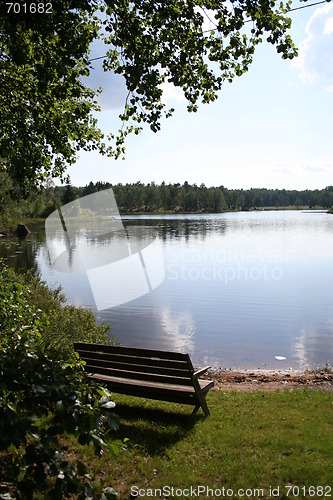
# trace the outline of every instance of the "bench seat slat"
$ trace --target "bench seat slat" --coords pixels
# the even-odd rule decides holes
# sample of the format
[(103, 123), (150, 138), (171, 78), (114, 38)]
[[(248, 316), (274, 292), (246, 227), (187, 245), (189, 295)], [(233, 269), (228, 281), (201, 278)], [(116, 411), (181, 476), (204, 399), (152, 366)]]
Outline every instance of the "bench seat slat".
[(156, 370), (160, 369), (164, 372), (166, 370), (174, 370), (178, 371), (185, 370), (188, 374), (188, 369), (189, 371), (187, 360), (179, 361), (172, 361), (163, 359), (151, 358), (140, 358), (137, 356), (127, 356), (116, 354), (101, 353), (97, 352), (89, 351), (85, 351), (81, 349), (77, 349), (76, 351), (79, 355), (81, 359), (88, 361), (88, 359), (99, 360), (103, 362), (112, 362), (124, 364), (129, 365), (142, 365), (142, 370), (146, 370), (145, 366), (152, 366), (156, 367)]
[(136, 373), (138, 378), (140, 378), (140, 373), (145, 374), (145, 373), (149, 374), (162, 375), (172, 377), (176, 377), (185, 378), (191, 380), (191, 374), (187, 368), (187, 370), (183, 369), (182, 370), (157, 366), (152, 365), (154, 364), (147, 365), (143, 365), (137, 364), (133, 359), (132, 364), (114, 361), (102, 360), (90, 358), (83, 358), (86, 363), (86, 369), (94, 367), (103, 368), (113, 370), (124, 370), (128, 372), (132, 372)]
[(152, 372), (138, 372), (127, 370), (123, 366), (123, 369), (108, 368), (102, 367), (87, 363), (85, 367), (86, 371), (94, 373), (102, 374), (108, 376), (112, 376), (128, 378), (140, 381), (146, 381), (166, 383), (171, 383), (175, 385), (192, 385), (192, 380), (189, 376), (185, 377), (179, 377), (167, 375), (160, 374), (156, 374)]
[(143, 357), (154, 357), (162, 359), (177, 360), (181, 361), (189, 358), (188, 354), (181, 353), (169, 351), (162, 351), (158, 350), (137, 348), (119, 346), (96, 344), (89, 344), (77, 342), (74, 345), (75, 350), (81, 349), (91, 351), (111, 353), (115, 352), (121, 354)]
[[(155, 383), (144, 381), (139, 381), (131, 379), (127, 379), (120, 377), (110, 377), (97, 374), (95, 374), (90, 377), (97, 381), (104, 382), (112, 392), (151, 399), (155, 399), (182, 403), (190, 405), (197, 405), (198, 401), (197, 400), (195, 389), (190, 386), (182, 386), (170, 384)], [(203, 394), (206, 394), (210, 388), (214, 385), (213, 381), (199, 380)]]

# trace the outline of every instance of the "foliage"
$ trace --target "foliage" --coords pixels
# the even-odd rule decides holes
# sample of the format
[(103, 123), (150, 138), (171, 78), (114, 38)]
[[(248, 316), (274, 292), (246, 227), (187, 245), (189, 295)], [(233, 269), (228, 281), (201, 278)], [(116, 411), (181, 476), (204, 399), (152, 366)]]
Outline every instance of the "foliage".
[(0, 215), (0, 230), (5, 229), (14, 232), (18, 224), (30, 218), (40, 218), (47, 217), (61, 202), (60, 197), (51, 184), (47, 184), (44, 189), (36, 192), (30, 192), (28, 197), (24, 199), (20, 197), (20, 189), (5, 172), (0, 172), (0, 204), (1, 208)]
[(23, 7), (19, 13), (7, 12), (9, 4), (1, 2), (0, 11), (0, 56), (3, 79), (0, 93), (1, 123), (0, 157), (3, 158), (4, 168), (17, 183), (25, 190), (31, 185), (38, 186), (49, 176), (63, 176), (66, 166), (73, 162), (78, 149), (95, 149), (100, 146), (101, 136), (91, 112), (99, 109), (95, 100), (95, 93), (83, 85), (81, 78), (88, 73), (88, 56), (89, 46), (93, 39), (97, 37), (99, 22), (94, 16), (97, 0), (75, 0), (74, 5), (67, 1), (55, 0), (52, 4), (53, 14), (24, 12)]
[[(285, 16), (292, 2), (287, 3), (263, 0), (252, 2), (245, 0), (234, 0), (230, 3), (217, 0), (175, 0), (167, 2), (162, 1), (137, 0), (133, 2), (108, 1), (107, 16), (105, 23), (105, 29), (108, 34), (107, 43), (111, 45), (104, 67), (124, 76), (128, 92), (124, 113), (120, 116), (125, 122), (132, 119), (133, 125), (121, 130), (117, 142), (116, 154), (120, 154), (123, 141), (129, 131), (139, 132), (137, 125), (145, 121), (155, 133), (160, 127), (160, 120), (163, 114), (170, 116), (174, 110), (166, 110), (161, 100), (164, 82), (170, 83), (182, 90), (188, 102), (188, 110), (196, 112), (199, 99), (203, 103), (208, 103), (217, 99), (218, 93), (225, 81), (232, 82), (235, 76), (240, 76), (247, 71), (252, 61), (256, 46), (261, 43), (263, 34), (267, 32), (267, 41), (275, 45), (277, 50), (285, 59), (292, 58), (297, 54), (290, 36), (285, 34), (291, 25), (291, 20)], [(204, 23), (208, 19), (210, 29), (205, 29)], [(252, 22), (248, 30), (247, 22)]]
[(60, 287), (53, 290), (49, 289), (45, 282), (41, 280), (39, 276), (35, 276), (33, 270), (30, 270), (24, 274), (16, 273), (13, 269), (5, 267), (1, 277), (2, 282), (11, 283), (15, 282), (18, 286), (29, 289), (29, 295), (28, 299), (31, 307), (39, 311), (39, 329), (41, 333), (38, 346), (54, 358), (65, 362), (74, 355), (73, 342), (85, 341), (103, 344), (114, 343), (115, 339), (109, 339), (108, 333), (111, 326), (103, 324), (96, 324), (95, 316), (90, 310), (66, 304), (65, 296), (61, 292)]
[(103, 344), (114, 343), (116, 339), (108, 339), (109, 326), (103, 324), (97, 325), (94, 315), (91, 311), (83, 308), (67, 305), (61, 308), (55, 308), (49, 311), (46, 317), (46, 325), (41, 341), (43, 348), (53, 352), (53, 357), (64, 359), (73, 354), (73, 341), (81, 341)]
[[(60, 438), (64, 435), (74, 435), (80, 445), (92, 444), (96, 455), (100, 455), (107, 446), (107, 437), (110, 431), (118, 429), (118, 420), (115, 414), (107, 411), (115, 405), (110, 400), (110, 392), (89, 382), (85, 375), (81, 365), (76, 359), (69, 359), (65, 362), (51, 355), (41, 340), (47, 326), (45, 319), (46, 313), (32, 304), (34, 293), (21, 279), (13, 280), (12, 272), (2, 263), (0, 282), (0, 318), (1, 328), (0, 351), (0, 475), (6, 479), (7, 493), (12, 494), (12, 498), (68, 498), (69, 494), (81, 492), (81, 498), (92, 497), (94, 491), (90, 483), (87, 465), (79, 461), (72, 463), (67, 459)], [(116, 453), (124, 443), (118, 440), (111, 441), (111, 449)]]
[[(161, 118), (170, 116), (174, 110), (166, 110), (162, 101), (163, 85), (169, 83), (181, 89), (188, 102), (188, 111), (197, 111), (198, 102), (208, 103), (215, 100), (224, 82), (229, 82), (246, 72), (252, 62), (256, 46), (262, 42), (265, 32), (268, 40), (285, 59), (294, 57), (297, 52), (288, 33), (292, 21), (286, 16), (292, 2), (234, 0), (230, 2), (215, 0), (178, 0), (164, 1), (136, 0), (132, 2), (120, 0), (52, 0), (48, 14), (44, 8), (35, 13), (28, 1), (16, 12), (5, 2), (0, 3), (0, 61), (3, 81), (0, 92), (0, 155), (3, 170), (25, 191), (42, 185), (48, 177), (64, 177), (67, 166), (73, 164), (80, 149), (95, 149), (118, 158), (124, 151), (124, 141), (129, 132), (139, 133), (144, 122), (155, 132), (160, 129)], [(92, 68), (89, 58), (90, 43), (97, 38), (103, 38), (108, 47), (103, 69), (122, 75), (129, 92), (120, 118), (124, 124), (116, 136), (110, 133), (111, 144), (106, 147), (94, 113), (99, 110), (96, 99), (98, 93), (83, 84), (82, 77), (88, 76)], [(205, 28), (208, 19), (210, 30)]]

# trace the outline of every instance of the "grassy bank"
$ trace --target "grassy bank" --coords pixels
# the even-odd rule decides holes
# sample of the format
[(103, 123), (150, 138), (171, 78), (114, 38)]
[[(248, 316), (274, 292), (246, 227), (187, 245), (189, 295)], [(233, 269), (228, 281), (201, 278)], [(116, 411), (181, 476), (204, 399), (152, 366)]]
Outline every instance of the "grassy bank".
[[(82, 449), (81, 461), (89, 462), (91, 471), (97, 481), (102, 479), (105, 484), (112, 484), (119, 493), (119, 499), (129, 499), (131, 493), (140, 498), (172, 498), (172, 489), (174, 498), (273, 498), (269, 488), (279, 488), (278, 498), (320, 498), (321, 486), (332, 496), (333, 472), (332, 468), (333, 432), (332, 394), (324, 392), (301, 390), (265, 392), (261, 390), (249, 393), (216, 391), (207, 395), (211, 416), (205, 419), (201, 415), (192, 423), (188, 417), (191, 411), (188, 407), (114, 395), (121, 424), (118, 437), (129, 437), (128, 450), (121, 453), (115, 462), (107, 453), (100, 459), (94, 458), (92, 450)], [(210, 490), (198, 490), (198, 486), (210, 488)]]

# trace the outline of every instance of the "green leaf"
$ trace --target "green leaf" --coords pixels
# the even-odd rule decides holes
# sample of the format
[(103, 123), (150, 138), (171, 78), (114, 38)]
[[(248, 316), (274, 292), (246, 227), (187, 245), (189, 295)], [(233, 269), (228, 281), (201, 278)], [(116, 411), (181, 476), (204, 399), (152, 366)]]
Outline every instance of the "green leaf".
[(36, 393), (43, 394), (45, 394), (47, 392), (45, 388), (41, 386), (36, 384), (32, 384), (31, 387), (32, 391)]
[(81, 476), (85, 476), (83, 475), (87, 474), (88, 470), (85, 464), (78, 460), (77, 463), (77, 468), (78, 474)]
[(101, 495), (102, 500), (112, 500), (117, 499), (118, 495), (118, 493), (111, 487), (107, 487), (103, 489), (102, 496)]
[(107, 421), (109, 428), (115, 431), (119, 429), (120, 421), (118, 415), (115, 414), (111, 412), (108, 414)]

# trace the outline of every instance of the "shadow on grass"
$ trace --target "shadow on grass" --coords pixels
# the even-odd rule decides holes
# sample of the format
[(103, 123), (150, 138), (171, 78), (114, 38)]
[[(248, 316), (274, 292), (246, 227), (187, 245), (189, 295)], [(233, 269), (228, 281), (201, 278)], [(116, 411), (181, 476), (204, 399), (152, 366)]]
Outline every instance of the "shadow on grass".
[(150, 404), (140, 403), (137, 404), (131, 400), (130, 402), (124, 401), (118, 402), (115, 411), (118, 415), (120, 419), (120, 429), (116, 432), (120, 438), (129, 438), (131, 445), (135, 447), (138, 442), (140, 447), (152, 456), (164, 454), (165, 450), (172, 446), (185, 437), (187, 433), (193, 429), (194, 425), (205, 418), (201, 415), (197, 415), (193, 418), (191, 418), (192, 407), (182, 406), (181, 409), (175, 409), (175, 405), (164, 403), (158, 403), (154, 402)]

